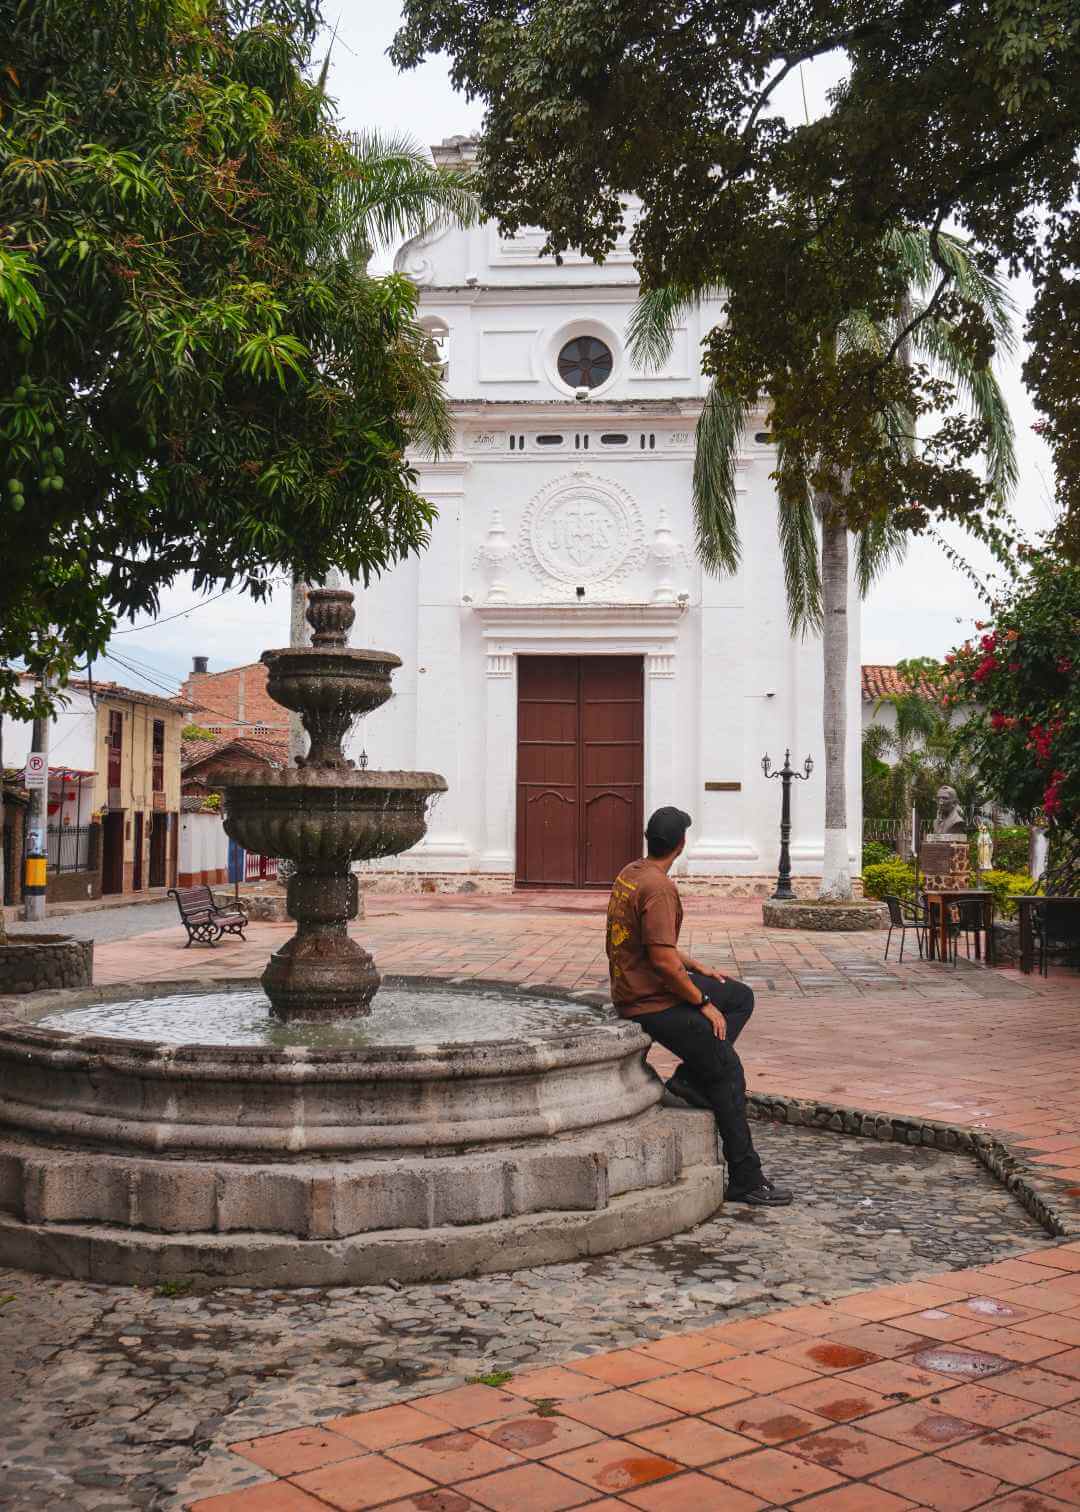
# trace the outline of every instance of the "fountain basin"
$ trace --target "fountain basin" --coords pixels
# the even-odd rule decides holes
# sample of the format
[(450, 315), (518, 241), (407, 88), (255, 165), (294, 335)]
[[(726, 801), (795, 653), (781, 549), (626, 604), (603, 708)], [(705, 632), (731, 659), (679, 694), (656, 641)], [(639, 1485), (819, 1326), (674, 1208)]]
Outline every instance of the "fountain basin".
[[(0, 1002), (0, 1263), (109, 1282), (147, 1283), (176, 1276), (251, 1285), (365, 1284), (390, 1278), (428, 1280), (563, 1260), (664, 1237), (704, 1220), (722, 1201), (722, 1177), (712, 1116), (660, 1107), (662, 1084), (643, 1063), (648, 1040), (631, 1022), (582, 1023), (517, 1038), (354, 1047), (196, 1045), (110, 1037), (39, 1026), (40, 1017), (101, 1002), (207, 989), (205, 982), (34, 994)], [(501, 989), (504, 1002), (560, 1003), (580, 1012), (580, 1000)], [(392, 983), (392, 991), (445, 992), (446, 983)], [(255, 983), (212, 984), (250, 993)]]

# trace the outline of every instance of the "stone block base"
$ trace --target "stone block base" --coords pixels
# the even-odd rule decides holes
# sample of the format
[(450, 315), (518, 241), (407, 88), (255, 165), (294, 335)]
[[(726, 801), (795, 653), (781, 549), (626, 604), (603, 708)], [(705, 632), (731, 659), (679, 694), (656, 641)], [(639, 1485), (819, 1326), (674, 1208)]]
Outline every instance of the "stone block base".
[[(461, 872), (446, 873), (384, 870), (358, 872), (361, 895), (454, 894), (507, 895), (515, 891), (515, 877), (505, 873)], [(675, 875), (681, 894), (692, 896), (767, 900), (776, 887), (775, 872), (767, 875)], [(791, 879), (798, 898), (815, 899), (820, 891), (821, 876), (802, 876)], [(862, 892), (861, 879), (856, 879), (853, 885), (857, 898)], [(558, 897), (558, 889), (552, 889), (551, 896)]]
[(836, 904), (811, 901), (781, 901), (770, 899), (763, 904), (763, 923), (768, 927), (827, 932), (832, 931), (848, 932), (883, 929), (887, 927), (887, 910), (883, 904), (870, 900)]
[(0, 943), (0, 994), (22, 994), (51, 989), (90, 987), (93, 977), (93, 941), (84, 941), (58, 934), (20, 934)]

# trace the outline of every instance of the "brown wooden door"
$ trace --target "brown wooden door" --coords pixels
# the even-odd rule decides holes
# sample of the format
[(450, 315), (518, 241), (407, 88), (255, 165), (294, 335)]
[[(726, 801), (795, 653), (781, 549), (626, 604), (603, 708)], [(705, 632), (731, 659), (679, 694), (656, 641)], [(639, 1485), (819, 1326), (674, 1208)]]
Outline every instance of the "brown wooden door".
[(622, 866), (642, 853), (643, 805), (643, 665), (639, 657), (521, 657), (518, 672), (517, 883), (524, 886), (565, 887), (608, 886)]
[(134, 814), (134, 850), (132, 886), (133, 890), (142, 890), (143, 882), (143, 851), (144, 817), (143, 812), (139, 811)]
[(149, 887), (162, 887), (166, 885), (167, 867), (167, 844), (170, 815), (162, 812), (154, 812), (151, 818), (150, 846), (149, 851)]
[(102, 894), (118, 894), (123, 892), (124, 811), (116, 810), (107, 813), (104, 819), (102, 830), (103, 859), (102, 864)]

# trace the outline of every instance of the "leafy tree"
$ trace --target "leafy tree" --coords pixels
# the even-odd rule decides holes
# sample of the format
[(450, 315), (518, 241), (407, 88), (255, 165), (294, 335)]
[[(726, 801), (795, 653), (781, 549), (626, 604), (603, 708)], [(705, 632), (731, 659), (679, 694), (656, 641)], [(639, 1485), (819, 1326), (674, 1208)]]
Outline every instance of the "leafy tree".
[(472, 213), (468, 185), (425, 165), (408, 142), (342, 135), (319, 81), (308, 78), (309, 52), (320, 21), (318, 0), (0, 0), (5, 57), (0, 77), (0, 291), (0, 535), (5, 543), (0, 595), (0, 711), (28, 714), (14, 663), (63, 678), (75, 662), (102, 650), (118, 617), (156, 612), (160, 587), (189, 571), (197, 587), (237, 584), (259, 598), (282, 573), (320, 581), (335, 567), (363, 580), (423, 545), (434, 511), (418, 493), (405, 448), (413, 440), (439, 450), (451, 435), (442, 389), (415, 317), (416, 293), (402, 276), (370, 277), (366, 257), (376, 241), (440, 216)]
[(195, 723), (189, 723), (181, 729), (181, 739), (187, 742), (214, 742), (218, 739), (210, 730)]
[[(766, 393), (774, 431), (819, 490), (844, 499), (848, 525), (891, 519), (906, 527), (995, 507), (970, 463), (981, 445), (980, 429), (957, 414), (951, 389), (921, 367), (891, 361), (911, 322), (895, 333), (888, 351), (834, 351), (819, 338), (855, 310), (890, 318), (902, 308), (903, 256), (898, 244), (883, 258), (884, 239), (913, 224), (929, 227), (935, 284), (926, 306), (952, 320), (974, 366), (990, 351), (993, 330), (964, 299), (941, 233), (947, 221), (958, 225), (994, 259), (1028, 267), (1038, 287), (1032, 330), (1044, 337), (1027, 369), (1059, 457), (1079, 461), (1080, 290), (1068, 272), (1080, 259), (1080, 218), (1073, 214), (1080, 162), (1080, 36), (1074, 0), (1018, 0), (987, 6), (980, 0), (806, 0), (735, 0), (720, 7), (710, 0), (408, 0), (392, 56), (404, 67), (435, 51), (449, 55), (452, 79), (486, 105), (480, 156), (484, 208), (507, 228), (542, 225), (556, 254), (575, 245), (599, 259), (609, 252), (627, 216), (628, 195), (642, 201), (631, 244), (646, 287), (724, 288), (728, 322), (712, 334), (709, 360), (725, 388), (747, 396)], [(807, 60), (840, 54), (848, 72), (820, 120), (790, 124), (773, 111), (777, 87)], [(890, 448), (879, 425), (884, 410), (899, 402), (917, 419), (942, 412), (933, 447), (916, 455)], [(1060, 476), (1071, 544), (1080, 542), (1080, 464)]]
[[(896, 518), (867, 520), (851, 537), (849, 525), (857, 516), (862, 464), (853, 460), (837, 476), (811, 466), (786, 432), (776, 436), (779, 544), (783, 560), (791, 629), (821, 633), (824, 669), (825, 828), (822, 897), (844, 899), (851, 897), (846, 789), (849, 541), (853, 542), (855, 581), (864, 596), (876, 577), (902, 556), (907, 539)], [(818, 347), (835, 358), (868, 354), (906, 372), (917, 358), (963, 391), (984, 435), (990, 484), (1001, 494), (1013, 484), (1016, 470), (1012, 428), (1004, 401), (986, 356), (974, 361), (956, 322), (923, 306), (931, 279), (932, 249), (930, 236), (912, 229), (886, 239), (883, 255), (900, 257), (905, 276), (900, 309), (888, 316), (860, 308), (819, 332)], [(734, 571), (739, 555), (735, 489), (736, 457), (756, 397), (716, 373), (697, 426), (693, 494), (698, 555), (708, 570)], [(702, 291), (669, 286), (644, 293), (630, 318), (630, 351), (642, 365), (661, 366), (686, 307), (696, 302)], [(1009, 344), (1011, 304), (1001, 283), (978, 267), (961, 241), (944, 235), (941, 240), (969, 305), (993, 328), (1000, 344)], [(871, 441), (875, 449), (913, 458), (916, 453), (912, 414), (899, 398), (881, 409)], [(902, 760), (897, 770), (906, 800), (911, 738), (934, 727), (933, 713), (914, 693), (897, 711)], [(762, 383), (770, 394), (813, 390), (814, 373), (775, 372), (763, 364)], [(926, 316), (906, 335), (905, 322), (916, 313)]]
[(978, 626), (982, 634), (947, 658), (955, 680), (948, 697), (969, 714), (958, 733), (986, 791), (1023, 821), (1045, 824), (1051, 848), (1046, 891), (1075, 892), (1080, 886), (1080, 678), (1076, 675), (1080, 642), (1080, 566), (1064, 562), (1045, 544), (1017, 547), (1011, 563), (1012, 578), (993, 605), (991, 622)]

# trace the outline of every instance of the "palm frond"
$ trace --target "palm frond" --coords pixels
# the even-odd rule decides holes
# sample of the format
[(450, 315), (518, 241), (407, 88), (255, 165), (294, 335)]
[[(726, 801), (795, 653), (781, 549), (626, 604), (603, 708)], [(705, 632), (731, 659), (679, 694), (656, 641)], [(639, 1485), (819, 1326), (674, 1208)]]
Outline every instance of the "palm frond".
[(697, 553), (704, 567), (715, 574), (734, 573), (738, 568), (740, 553), (736, 515), (736, 457), (746, 418), (746, 408), (741, 401), (713, 385), (708, 392), (697, 425), (692, 491)]
[(898, 565), (905, 556), (909, 537), (906, 532), (898, 528), (889, 521), (871, 521), (856, 534), (854, 545), (854, 565), (856, 582), (860, 598), (865, 598), (874, 582), (892, 565)]
[[(781, 498), (777, 508), (777, 530), (785, 581), (789, 628), (793, 635), (820, 632), (823, 626), (821, 559), (819, 524), (814, 505), (803, 483), (789, 482), (789, 486), (780, 490)], [(782, 444), (777, 447), (777, 472), (782, 475), (791, 471), (790, 461)]]
[(473, 225), (479, 217), (479, 203), (472, 174), (433, 165), (418, 144), (404, 134), (387, 134), (369, 130), (349, 134), (346, 140), (355, 169), (343, 194), (339, 212), (345, 225), (351, 226), (353, 242), (365, 241), (370, 247), (389, 246), (406, 237), (424, 234), (450, 224)]
[(630, 314), (626, 327), (627, 348), (633, 365), (645, 371), (659, 370), (670, 355), (675, 332), (681, 319), (704, 299), (719, 292), (714, 287), (706, 285), (692, 290), (674, 285), (667, 285), (642, 293)]
[(884, 238), (885, 247), (896, 259), (906, 284), (914, 293), (927, 293), (937, 281), (943, 264), (952, 273), (952, 286), (961, 297), (978, 306), (988, 318), (998, 349), (1009, 355), (1016, 349), (1016, 306), (1006, 284), (992, 272), (988, 272), (973, 258), (969, 245), (963, 239), (946, 232), (939, 232), (936, 239), (937, 262), (934, 257), (934, 244), (929, 231), (916, 227), (901, 227), (890, 230)]
[(878, 322), (866, 311), (861, 309), (850, 312), (841, 323), (837, 332), (837, 354), (841, 355), (851, 352), (867, 352), (883, 358), (888, 349), (890, 338), (884, 326)]
[(995, 488), (1004, 496), (1014, 489), (1019, 479), (1014, 428), (1005, 397), (991, 368), (972, 363), (954, 324), (943, 319), (931, 317), (918, 325), (913, 334), (913, 347), (946, 376), (957, 384), (973, 414), (988, 427), (987, 458), (988, 475)]

